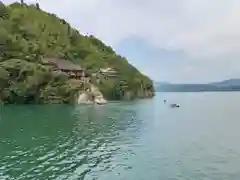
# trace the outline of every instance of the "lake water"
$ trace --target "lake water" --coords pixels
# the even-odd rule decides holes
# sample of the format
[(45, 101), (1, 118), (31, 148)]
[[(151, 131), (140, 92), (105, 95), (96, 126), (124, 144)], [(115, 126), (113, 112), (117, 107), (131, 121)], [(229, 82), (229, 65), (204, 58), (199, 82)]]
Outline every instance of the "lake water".
[[(40, 106), (34, 105), (19, 106), (15, 105), (2, 107), (0, 113), (0, 179), (19, 180), (34, 179), (38, 180), (55, 179), (60, 180), (64, 179), (75, 180), (175, 180), (240, 180), (240, 93), (233, 92), (229, 93), (158, 93), (154, 99), (130, 102), (112, 103), (102, 106), (85, 106), (45, 105)], [(164, 99), (174, 103), (179, 103), (181, 108), (171, 109), (168, 105), (163, 103)]]

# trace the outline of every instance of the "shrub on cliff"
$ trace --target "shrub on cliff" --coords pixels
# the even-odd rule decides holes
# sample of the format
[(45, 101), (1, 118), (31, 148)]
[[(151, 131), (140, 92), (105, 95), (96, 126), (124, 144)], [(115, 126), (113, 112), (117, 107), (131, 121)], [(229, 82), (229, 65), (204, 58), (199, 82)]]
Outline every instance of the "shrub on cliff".
[(60, 72), (54, 72), (49, 69), (48, 68), (36, 63), (18, 59), (12, 59), (0, 62), (0, 75), (1, 99), (3, 103), (70, 103), (74, 101), (75, 95), (78, 91), (83, 89), (82, 85), (78, 80), (78, 83), (73, 84), (68, 78), (67, 74)]

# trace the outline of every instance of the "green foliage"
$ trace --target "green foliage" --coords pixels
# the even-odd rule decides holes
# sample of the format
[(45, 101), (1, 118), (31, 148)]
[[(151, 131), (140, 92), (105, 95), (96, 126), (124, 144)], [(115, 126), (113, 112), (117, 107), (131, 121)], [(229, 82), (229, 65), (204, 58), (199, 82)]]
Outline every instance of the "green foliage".
[[(93, 36), (85, 36), (80, 34), (77, 30), (72, 28), (66, 21), (57, 17), (56, 15), (45, 12), (41, 10), (39, 4), (33, 5), (26, 5), (23, 0), (21, 3), (14, 3), (8, 6), (0, 2), (0, 61), (5, 70), (12, 74), (10, 78), (13, 84), (6, 88), (10, 88), (7, 94), (11, 103), (17, 101), (25, 103), (26, 99), (15, 100), (24, 94), (30, 94), (39, 93), (38, 100), (34, 96), (36, 102), (47, 101), (45, 97), (54, 92), (62, 92), (67, 97), (73, 96), (63, 90), (72, 87), (63, 83), (67, 81), (67, 76), (63, 74), (54, 74), (38, 64), (42, 58), (49, 56), (59, 58), (65, 58), (75, 62), (86, 68), (87, 72), (91, 73), (98, 72), (100, 68), (105, 68), (109, 67), (116, 68), (119, 74), (119, 78), (104, 80), (99, 84), (95, 83), (102, 91), (105, 96), (109, 99), (122, 99), (126, 92), (131, 92), (132, 98), (138, 97), (139, 91), (142, 90), (154, 92), (152, 81), (147, 77), (142, 74), (135, 68), (124, 58), (116, 54), (111, 47), (107, 46), (100, 40)], [(46, 82), (45, 76), (49, 76), (54, 83)], [(45, 87), (44, 91), (39, 92), (36, 86), (41, 88), (43, 83)], [(125, 86), (124, 89), (121, 84), (124, 80)], [(69, 101), (66, 99), (60, 101), (63, 102)]]
[(9, 14), (8, 10), (2, 2), (0, 0), (0, 19), (8, 19), (9, 18)]
[(10, 59), (0, 63), (0, 74), (1, 100), (5, 103), (69, 103), (74, 101), (74, 96), (78, 91), (83, 89), (82, 85), (78, 80), (78, 83), (73, 84), (68, 78), (67, 74), (60, 72), (53, 72), (49, 69), (39, 64), (34, 63), (19, 59)]

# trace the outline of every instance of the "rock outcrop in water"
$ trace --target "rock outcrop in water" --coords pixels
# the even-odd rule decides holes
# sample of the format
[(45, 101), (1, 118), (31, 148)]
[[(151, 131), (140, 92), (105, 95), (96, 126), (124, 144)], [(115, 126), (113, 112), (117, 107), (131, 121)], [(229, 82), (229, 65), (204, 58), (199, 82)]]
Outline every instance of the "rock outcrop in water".
[[(4, 104), (19, 103), (73, 103), (80, 102), (87, 97), (91, 97), (92, 92), (94, 99), (97, 103), (105, 102), (104, 99), (111, 100), (117, 100), (141, 98), (154, 97), (154, 91), (153, 82), (146, 76), (141, 73), (124, 58), (116, 54), (111, 47), (108, 46), (94, 36), (85, 36), (80, 34), (77, 30), (72, 28), (65, 20), (60, 18), (53, 14), (42, 11), (39, 5), (31, 5), (16, 3), (6, 6), (0, 2), (0, 99)], [(43, 63), (43, 60), (50, 57), (63, 62), (69, 61), (71, 65), (68, 70), (66, 67), (49, 66)], [(80, 75), (76, 70), (80, 68), (73, 68), (74, 64), (83, 67), (85, 74)], [(86, 91), (93, 87), (98, 88), (90, 92)]]
[(88, 90), (79, 94), (77, 102), (79, 104), (93, 104), (91, 103), (100, 104), (106, 104), (107, 102), (104, 98), (102, 94), (98, 89), (98, 88), (93, 85), (91, 85), (90, 90)]

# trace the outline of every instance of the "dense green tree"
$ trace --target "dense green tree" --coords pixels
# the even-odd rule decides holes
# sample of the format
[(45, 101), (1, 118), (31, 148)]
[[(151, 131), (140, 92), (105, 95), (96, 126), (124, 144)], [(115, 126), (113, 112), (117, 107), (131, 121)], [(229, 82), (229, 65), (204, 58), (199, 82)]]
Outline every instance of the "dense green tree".
[(109, 67), (114, 68), (118, 71), (118, 77), (114, 78), (107, 78), (101, 77), (101, 83), (95, 80), (95, 77), (92, 77), (92, 82), (99, 87), (99, 88), (108, 99), (123, 99), (126, 94), (131, 94), (131, 98), (146, 97), (146, 91), (152, 92), (150, 94), (154, 95), (154, 90), (152, 81), (147, 77), (139, 72), (135, 67), (128, 63), (127, 59), (116, 54), (111, 47), (107, 46), (100, 40), (96, 37), (92, 35), (89, 36), (83, 35), (77, 30), (73, 28), (64, 20), (53, 14), (42, 11), (38, 5), (28, 5), (21, 1), (21, 3), (14, 3), (8, 6), (0, 2), (0, 72), (10, 74), (7, 79), (11, 80), (11, 84), (5, 84), (3, 79), (0, 79), (0, 87), (3, 91), (2, 99), (6, 102), (15, 103), (26, 103), (33, 102), (37, 103), (46, 102), (51, 100), (62, 103), (70, 102), (75, 93), (83, 88), (80, 84), (79, 82), (74, 85), (68, 80), (64, 74), (55, 74), (39, 63), (42, 59), (49, 56), (59, 58), (65, 58), (83, 66), (89, 74), (98, 73), (100, 68), (105, 68)]
[(0, 19), (8, 19), (9, 18), (9, 14), (8, 10), (4, 4), (0, 1)]
[(39, 3), (36, 3), (36, 7), (39, 11), (40, 9), (40, 7)]

